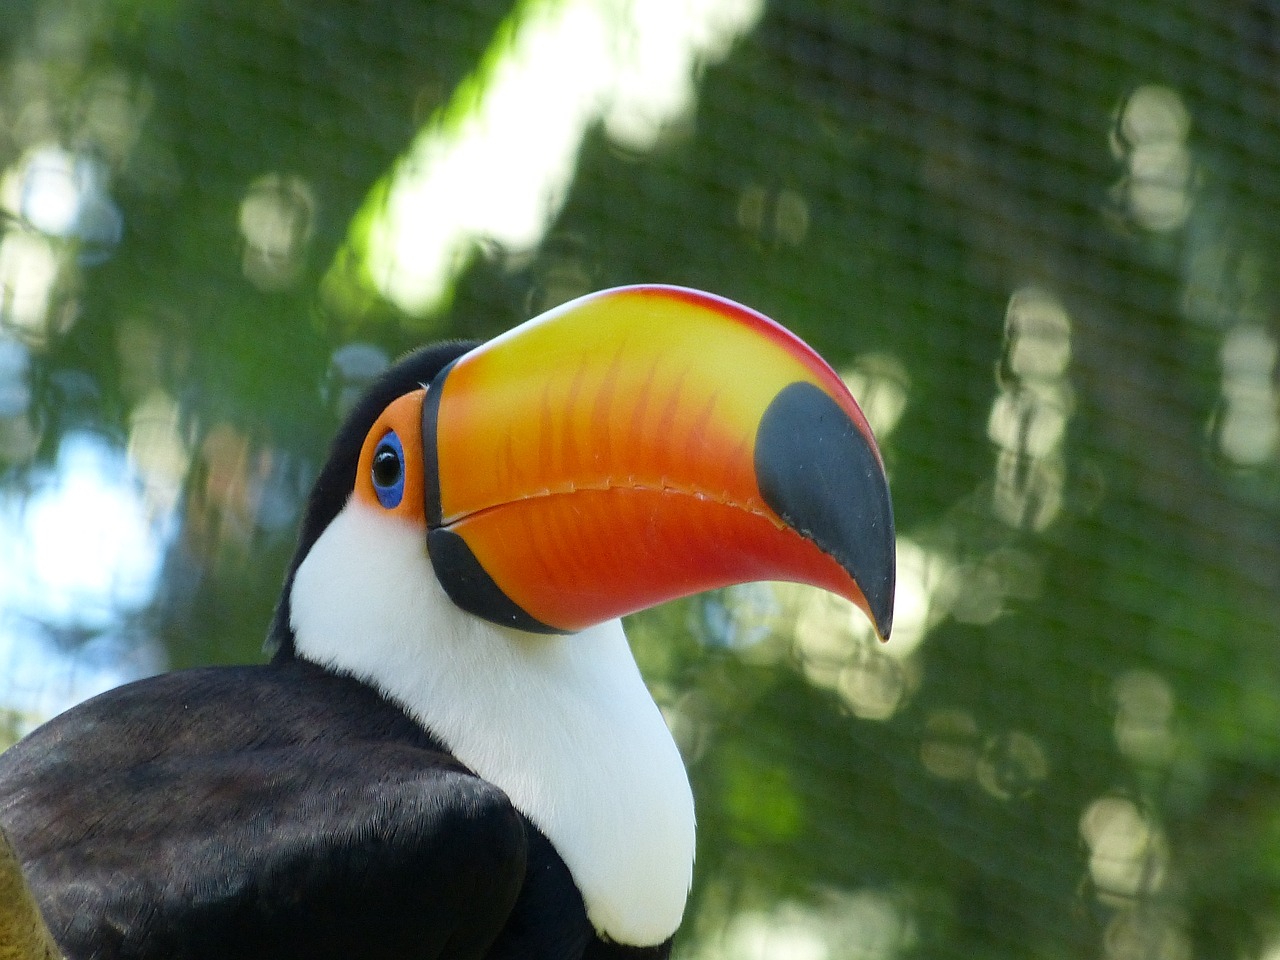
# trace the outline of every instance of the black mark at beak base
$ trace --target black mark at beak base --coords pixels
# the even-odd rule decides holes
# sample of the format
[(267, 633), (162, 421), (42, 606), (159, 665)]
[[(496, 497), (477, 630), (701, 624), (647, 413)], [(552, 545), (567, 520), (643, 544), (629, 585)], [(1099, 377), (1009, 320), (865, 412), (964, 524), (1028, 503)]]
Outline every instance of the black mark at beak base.
[(536, 620), (507, 596), (483, 567), (462, 537), (447, 528), (437, 528), (428, 530), (427, 539), (428, 552), (437, 577), (451, 600), (461, 609), (499, 625), (539, 634), (558, 634), (563, 632)]

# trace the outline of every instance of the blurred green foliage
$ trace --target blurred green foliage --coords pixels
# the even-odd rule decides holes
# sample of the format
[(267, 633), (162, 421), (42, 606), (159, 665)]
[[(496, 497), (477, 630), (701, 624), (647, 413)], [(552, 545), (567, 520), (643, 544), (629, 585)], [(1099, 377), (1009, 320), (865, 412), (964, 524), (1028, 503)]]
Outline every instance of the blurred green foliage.
[[(638, 658), (689, 759), (701, 821), (696, 887), (680, 948), (683, 957), (1272, 958), (1280, 954), (1280, 323), (1280, 9), (1266, 0), (1048, 4), (1029, 0), (672, 4), (671, 44), (696, 6), (739, 24), (691, 73), (695, 98), (640, 145), (589, 123), (563, 202), (549, 199), (539, 240), (521, 249), (479, 237), (459, 257), (445, 298), (414, 310), (382, 294), (363, 242), (414, 142), (485, 97), (484, 79), (540, 11), (571, 6), (479, 0), (129, 0), (6, 0), (0, 38), (0, 491), (9, 510), (0, 598), (0, 666), (50, 650), (48, 689), (108, 632), (125, 658), (145, 648), (166, 665), (258, 660), (304, 494), (358, 372), (434, 336), (487, 337), (587, 289), (644, 280), (701, 286), (752, 305), (798, 331), (848, 376), (883, 439), (903, 542), (898, 638), (882, 651), (841, 607), (791, 588), (745, 588), (658, 609), (630, 625)], [(14, 585), (23, 508), (50, 480), (65, 438), (89, 432), (121, 450), (164, 538), (160, 582), (146, 603), (89, 624), (29, 614)], [(30, 724), (29, 689), (0, 675), (5, 727)], [(556, 101), (527, 105), (531, 148), (542, 123), (553, 136)], [(515, 152), (484, 168), (514, 178), (530, 159)], [(589, 70), (589, 49), (563, 49), (563, 70)], [(609, 12), (625, 35), (626, 5), (584, 4)]]

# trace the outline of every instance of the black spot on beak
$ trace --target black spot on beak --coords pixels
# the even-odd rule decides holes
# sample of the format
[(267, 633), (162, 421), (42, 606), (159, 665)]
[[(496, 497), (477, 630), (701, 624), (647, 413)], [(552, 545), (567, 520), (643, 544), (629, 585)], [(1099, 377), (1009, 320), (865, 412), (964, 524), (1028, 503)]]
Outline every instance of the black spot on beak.
[(886, 479), (873, 445), (832, 398), (811, 383), (797, 382), (785, 387), (772, 401), (761, 420), (755, 441), (754, 464), (759, 486), (765, 501), (785, 523), (833, 557), (860, 586), (880, 636), (888, 638), (892, 622), (896, 563), (893, 513)]

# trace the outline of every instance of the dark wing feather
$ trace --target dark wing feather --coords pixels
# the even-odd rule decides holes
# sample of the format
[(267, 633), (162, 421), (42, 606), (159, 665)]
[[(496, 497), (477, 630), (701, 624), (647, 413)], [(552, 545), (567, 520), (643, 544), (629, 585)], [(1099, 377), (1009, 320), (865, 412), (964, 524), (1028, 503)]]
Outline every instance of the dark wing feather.
[(177, 673), (110, 692), (58, 718), (0, 757), (0, 821), (9, 831), (53, 932), (70, 958), (286, 960), (290, 958), (482, 958), (507, 921), (524, 879), (527, 854), (526, 826), (502, 792), (468, 772), (395, 708), (362, 685), (301, 664)]

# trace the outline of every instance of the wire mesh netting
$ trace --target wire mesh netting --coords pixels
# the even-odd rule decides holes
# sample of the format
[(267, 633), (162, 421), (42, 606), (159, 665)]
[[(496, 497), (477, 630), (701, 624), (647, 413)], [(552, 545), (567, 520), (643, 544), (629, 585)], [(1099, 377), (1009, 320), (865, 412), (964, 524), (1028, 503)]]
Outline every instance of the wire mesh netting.
[(91, 694), (141, 675), (202, 663), (257, 662), (305, 497), (339, 417), (362, 386), (408, 348), (439, 337), (488, 337), (575, 295), (620, 283), (657, 280), (708, 289), (754, 306), (799, 332), (839, 369), (875, 426), (890, 472), (899, 532), (898, 626), (883, 648), (848, 604), (802, 588), (768, 584), (734, 588), (639, 615), (628, 625), (637, 657), (690, 765), (699, 816), (697, 879), (676, 952), (683, 958), (1107, 957), (1117, 960), (1280, 956), (1280, 7), (1266, 0), (1085, 3), (537, 0), (271, 0), (6, 0), (0, 27), (0, 744)]

